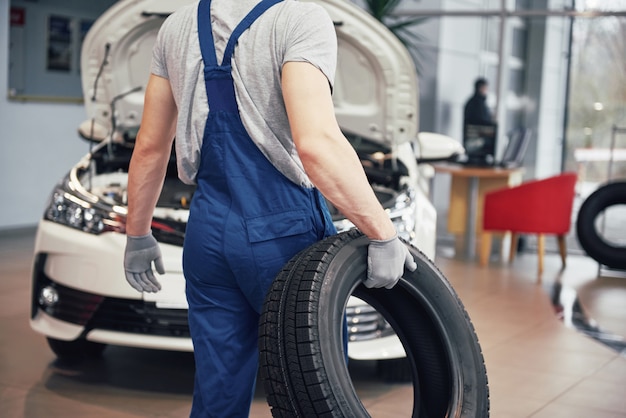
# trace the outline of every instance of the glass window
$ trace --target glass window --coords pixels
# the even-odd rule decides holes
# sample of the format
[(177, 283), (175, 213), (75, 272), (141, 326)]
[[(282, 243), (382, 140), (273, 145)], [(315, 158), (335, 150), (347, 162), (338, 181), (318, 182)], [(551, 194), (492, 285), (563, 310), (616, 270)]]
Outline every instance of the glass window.
[(626, 10), (626, 2), (623, 0), (575, 0), (576, 9), (581, 11), (600, 10), (618, 11), (622, 11)]
[(527, 32), (526, 28), (514, 28), (512, 33), (511, 56), (522, 59), (525, 57), (527, 40)]
[(524, 69), (511, 69), (509, 72), (509, 90), (515, 93), (515, 95), (520, 96), (524, 94)]
[(490, 85), (495, 86), (498, 84), (498, 68), (497, 64), (489, 64), (485, 69), (485, 78), (489, 81)]
[(506, 115), (506, 130), (508, 131), (503, 133), (507, 135), (512, 131), (517, 128), (524, 126), (524, 118), (525, 114), (523, 110), (519, 109), (515, 109), (511, 110), (507, 110)]
[(616, 149), (626, 149), (626, 135), (615, 135), (614, 128), (626, 128), (626, 105), (623, 98), (626, 97), (626, 73), (623, 66), (626, 61), (626, 17), (605, 17), (592, 19), (577, 18), (574, 22), (573, 32), (572, 58), (569, 90), (566, 168), (579, 170), (579, 180), (596, 186), (611, 177), (626, 178), (626, 161), (616, 161), (609, 174), (610, 147), (613, 141)]
[(485, 50), (491, 52), (497, 53), (499, 45), (500, 18), (497, 18), (492, 17), (490, 18), (485, 18), (485, 23), (484, 27), (485, 33)]

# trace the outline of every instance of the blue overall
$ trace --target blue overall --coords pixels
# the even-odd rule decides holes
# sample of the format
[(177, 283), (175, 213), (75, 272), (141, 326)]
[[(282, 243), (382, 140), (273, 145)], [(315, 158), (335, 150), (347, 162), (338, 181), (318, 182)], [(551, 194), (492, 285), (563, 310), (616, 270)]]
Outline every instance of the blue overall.
[[(201, 152), (201, 161), (197, 177), (197, 189), (192, 200), (184, 245), (183, 262), (189, 311), (189, 324), (194, 347), (196, 366), (195, 385), (191, 417), (247, 417), (255, 386), (258, 358), (258, 321), (264, 298), (275, 276), (291, 257), (313, 243), (336, 232), (324, 200), (317, 189), (300, 187), (288, 179), (269, 162), (249, 136), (240, 119), (231, 72), (231, 59), (238, 37), (266, 10), (281, 0), (264, 0), (255, 7), (234, 30), (227, 44), (221, 66), (217, 62), (211, 27), (210, 0), (201, 0), (198, 9), (198, 33), (204, 66), (204, 75), (209, 107)], [(238, 65), (254, 65), (254, 62), (244, 63)]]

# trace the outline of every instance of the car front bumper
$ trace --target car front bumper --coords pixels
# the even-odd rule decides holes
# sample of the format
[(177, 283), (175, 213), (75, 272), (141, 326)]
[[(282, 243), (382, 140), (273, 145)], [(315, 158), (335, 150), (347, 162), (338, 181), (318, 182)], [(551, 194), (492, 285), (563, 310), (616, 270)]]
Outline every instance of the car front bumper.
[[(126, 239), (123, 234), (113, 233), (93, 235), (44, 220), (39, 225), (36, 242), (32, 281), (32, 304), (30, 324), (35, 331), (52, 338), (62, 340), (75, 340), (80, 338), (106, 344), (178, 351), (193, 351), (187, 320), (187, 306), (182, 269), (182, 248), (161, 243), (166, 273), (158, 278), (163, 288), (158, 293), (140, 293), (131, 288), (125, 280), (123, 268), (123, 256)], [(391, 359), (405, 357), (405, 353), (397, 336), (392, 335), (361, 341), (349, 341), (349, 358), (361, 360)], [(41, 295), (44, 291), (55, 294), (56, 302), (52, 303)]]

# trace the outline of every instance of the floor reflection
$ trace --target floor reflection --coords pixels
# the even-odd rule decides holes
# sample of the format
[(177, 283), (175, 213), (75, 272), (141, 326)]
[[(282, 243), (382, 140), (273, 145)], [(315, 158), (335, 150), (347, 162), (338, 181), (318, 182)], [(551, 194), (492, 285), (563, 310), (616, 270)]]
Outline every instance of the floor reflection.
[(612, 333), (606, 330), (602, 330), (594, 319), (589, 317), (579, 299), (576, 290), (567, 286), (563, 286), (560, 281), (555, 281), (551, 289), (551, 300), (558, 316), (566, 326), (573, 328), (582, 333), (607, 346), (621, 354), (622, 356), (626, 356), (626, 340), (621, 336)]

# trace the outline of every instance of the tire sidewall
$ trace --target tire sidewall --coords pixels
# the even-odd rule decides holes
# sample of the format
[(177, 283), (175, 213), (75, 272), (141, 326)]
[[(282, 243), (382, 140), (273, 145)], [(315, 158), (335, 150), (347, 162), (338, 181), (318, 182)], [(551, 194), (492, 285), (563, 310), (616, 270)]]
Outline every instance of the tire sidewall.
[(613, 245), (605, 240), (599, 233), (595, 225), (597, 217), (609, 207), (620, 204), (626, 204), (626, 182), (613, 182), (600, 187), (595, 191), (583, 202), (578, 213), (576, 223), (576, 230), (579, 243), (588, 255), (599, 263), (612, 268), (626, 269), (626, 247)]
[[(451, 394), (450, 407), (456, 409), (453, 416), (466, 417), (486, 416), (488, 409), (488, 396), (481, 393), (487, 385), (484, 363), (472, 326), (463, 307), (453, 289), (445, 278), (428, 258), (416, 249), (409, 246), (419, 268), (413, 273), (406, 272), (404, 277), (392, 290), (360, 288), (374, 297), (379, 292), (388, 292), (399, 291), (403, 288), (416, 298), (416, 303), (422, 304), (429, 313), (441, 335), (443, 345), (449, 361), (450, 379), (455, 383)], [(348, 243), (337, 253), (331, 263), (321, 288), (318, 311), (331, 314), (319, 317), (319, 334), (326, 337), (320, 341), (320, 351), (325, 367), (332, 372), (328, 374), (329, 383), (345, 416), (368, 416), (365, 409), (355, 394), (344, 359), (344, 353), (336, 347), (342, 347), (341, 334), (343, 314), (348, 299), (365, 275), (367, 246), (368, 242), (367, 237), (360, 237)], [(387, 318), (395, 329), (393, 318)], [(402, 341), (402, 330), (397, 333)]]

